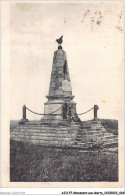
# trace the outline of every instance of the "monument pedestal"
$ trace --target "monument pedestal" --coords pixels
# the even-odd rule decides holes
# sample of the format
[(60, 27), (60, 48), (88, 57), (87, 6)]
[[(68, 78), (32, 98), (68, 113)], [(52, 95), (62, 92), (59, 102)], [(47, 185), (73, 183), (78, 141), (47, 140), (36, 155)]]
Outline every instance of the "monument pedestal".
[(50, 99), (52, 100), (48, 100), (44, 105), (44, 112), (45, 114), (41, 120), (42, 123), (57, 123), (66, 125), (70, 123), (68, 122), (71, 122), (69, 115), (69, 108), (72, 107), (76, 107), (76, 102), (75, 104), (72, 100), (66, 101), (66, 100)]

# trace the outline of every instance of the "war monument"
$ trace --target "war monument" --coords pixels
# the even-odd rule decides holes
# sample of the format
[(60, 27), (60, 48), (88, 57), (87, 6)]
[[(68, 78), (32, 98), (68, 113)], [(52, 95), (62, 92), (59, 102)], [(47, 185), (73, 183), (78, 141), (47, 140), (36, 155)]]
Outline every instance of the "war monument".
[[(62, 147), (68, 147), (84, 149), (87, 148), (99, 147), (103, 147), (118, 146), (118, 136), (107, 132), (105, 128), (102, 126), (101, 122), (98, 118), (97, 114), (97, 110), (99, 109), (98, 105), (95, 105), (87, 111), (80, 114), (85, 114), (90, 111), (93, 111), (94, 116), (91, 120), (87, 121), (81, 121), (77, 113), (76, 108), (76, 104), (73, 100), (74, 96), (72, 93), (72, 88), (71, 83), (68, 66), (68, 62), (66, 53), (63, 49), (62, 44), (63, 40), (63, 36), (56, 40), (58, 44), (58, 49), (54, 52), (50, 82), (49, 91), (48, 95), (45, 97), (48, 99), (46, 103), (44, 103), (44, 113), (37, 113), (28, 108), (24, 104), (23, 109), (23, 116), (19, 123), (19, 125), (11, 132), (10, 139), (13, 140), (31, 143), (39, 145), (47, 146)], [(35, 122), (29, 121), (26, 116), (26, 111), (30, 111), (32, 113), (41, 115), (41, 121)]]

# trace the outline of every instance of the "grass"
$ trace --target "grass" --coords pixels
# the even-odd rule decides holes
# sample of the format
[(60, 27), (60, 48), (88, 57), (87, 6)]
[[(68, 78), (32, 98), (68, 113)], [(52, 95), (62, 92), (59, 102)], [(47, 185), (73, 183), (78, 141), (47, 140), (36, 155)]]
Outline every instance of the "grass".
[(19, 120), (10, 120), (10, 132), (11, 132), (18, 126)]
[(94, 151), (81, 152), (76, 149), (59, 149), (43, 147), (42, 146), (19, 142), (14, 141), (10, 141), (10, 181), (25, 182), (82, 182), (107, 181), (109, 182), (118, 181), (118, 153), (105, 153), (100, 150)]
[(109, 133), (113, 133), (114, 135), (118, 135), (118, 120), (104, 119), (100, 119), (101, 121), (101, 123), (104, 127)]

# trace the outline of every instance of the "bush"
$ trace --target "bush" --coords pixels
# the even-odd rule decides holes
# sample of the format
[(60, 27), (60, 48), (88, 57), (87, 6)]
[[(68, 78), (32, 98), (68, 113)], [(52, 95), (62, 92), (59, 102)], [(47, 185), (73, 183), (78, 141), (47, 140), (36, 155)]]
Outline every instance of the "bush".
[(104, 119), (100, 119), (101, 121), (101, 123), (104, 127), (109, 133), (113, 133), (114, 135), (118, 135), (118, 120)]

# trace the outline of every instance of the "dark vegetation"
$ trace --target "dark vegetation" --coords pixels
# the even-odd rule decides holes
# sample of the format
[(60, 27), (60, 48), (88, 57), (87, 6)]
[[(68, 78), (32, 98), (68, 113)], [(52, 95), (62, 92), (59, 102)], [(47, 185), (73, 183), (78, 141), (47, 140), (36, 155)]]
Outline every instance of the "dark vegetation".
[(101, 121), (101, 123), (104, 127), (109, 133), (113, 133), (114, 135), (118, 135), (118, 120), (113, 120), (109, 119), (111, 120), (107, 119), (100, 119)]
[(118, 153), (113, 153), (103, 152), (102, 150), (88, 151), (80, 151), (76, 149), (60, 149), (43, 147), (38, 145), (34, 145), (26, 143), (11, 141), (10, 144), (10, 181), (25, 182), (65, 182), (74, 182), (79, 181), (83, 182), (106, 181), (112, 182), (113, 181), (118, 181)]
[(19, 122), (19, 120), (10, 120), (10, 132), (11, 132), (15, 129)]

